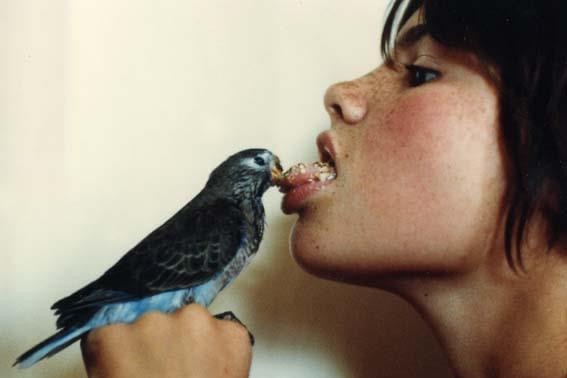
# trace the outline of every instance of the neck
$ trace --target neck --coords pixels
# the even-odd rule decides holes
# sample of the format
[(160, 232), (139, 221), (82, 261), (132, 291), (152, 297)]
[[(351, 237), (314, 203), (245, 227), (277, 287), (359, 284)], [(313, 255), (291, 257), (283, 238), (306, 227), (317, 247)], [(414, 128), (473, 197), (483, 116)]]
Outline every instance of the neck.
[(514, 273), (506, 266), (499, 269), (483, 269), (457, 277), (406, 279), (395, 290), (417, 308), (433, 328), (447, 355), (457, 377), (542, 377), (567, 377), (567, 296), (567, 278), (563, 261), (553, 252), (545, 257), (545, 262), (537, 265), (525, 273)]

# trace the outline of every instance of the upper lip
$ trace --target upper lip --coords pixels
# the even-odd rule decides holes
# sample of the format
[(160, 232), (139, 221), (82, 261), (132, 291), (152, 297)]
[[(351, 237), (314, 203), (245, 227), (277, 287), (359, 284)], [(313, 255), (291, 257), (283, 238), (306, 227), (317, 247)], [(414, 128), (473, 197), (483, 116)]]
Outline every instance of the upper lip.
[(319, 152), (319, 157), (322, 162), (330, 163), (336, 167), (336, 151), (331, 131), (326, 131), (319, 134), (317, 138), (317, 145)]

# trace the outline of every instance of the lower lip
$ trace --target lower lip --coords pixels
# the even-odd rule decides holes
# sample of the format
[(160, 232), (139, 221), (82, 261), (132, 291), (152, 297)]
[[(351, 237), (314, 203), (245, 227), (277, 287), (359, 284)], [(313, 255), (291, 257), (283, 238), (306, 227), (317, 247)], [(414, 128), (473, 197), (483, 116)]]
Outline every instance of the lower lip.
[(282, 201), (282, 211), (286, 214), (290, 214), (299, 212), (300, 210), (304, 208), (308, 199), (325, 188), (335, 181), (333, 180), (329, 181), (324, 181), (326, 182), (317, 181), (297, 186), (286, 192)]

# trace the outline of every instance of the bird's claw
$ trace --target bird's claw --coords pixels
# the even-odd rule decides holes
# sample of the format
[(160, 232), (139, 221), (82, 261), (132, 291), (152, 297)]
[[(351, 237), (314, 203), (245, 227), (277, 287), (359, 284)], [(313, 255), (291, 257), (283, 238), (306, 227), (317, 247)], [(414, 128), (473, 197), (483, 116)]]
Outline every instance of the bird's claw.
[(244, 327), (247, 330), (249, 337), (251, 345), (254, 346), (255, 342), (255, 338), (251, 332), (248, 329), (236, 316), (232, 311), (228, 311), (214, 315), (215, 318), (220, 320), (224, 320), (233, 321)]

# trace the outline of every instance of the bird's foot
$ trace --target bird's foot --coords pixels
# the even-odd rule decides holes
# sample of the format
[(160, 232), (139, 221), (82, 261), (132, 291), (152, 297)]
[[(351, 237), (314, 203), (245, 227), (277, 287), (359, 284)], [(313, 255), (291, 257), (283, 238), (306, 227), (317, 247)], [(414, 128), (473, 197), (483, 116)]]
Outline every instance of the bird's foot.
[(226, 320), (233, 321), (239, 324), (244, 327), (247, 331), (249, 336), (251, 345), (254, 346), (255, 342), (255, 338), (251, 332), (248, 329), (236, 316), (232, 311), (228, 311), (214, 315), (214, 317), (220, 320)]

